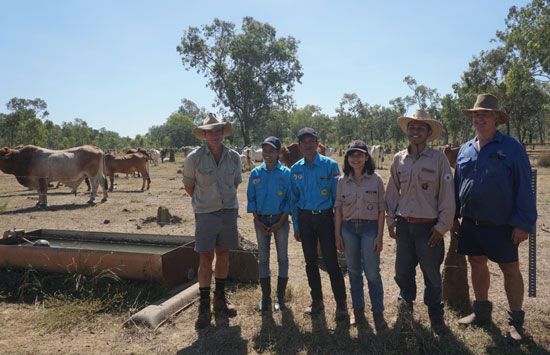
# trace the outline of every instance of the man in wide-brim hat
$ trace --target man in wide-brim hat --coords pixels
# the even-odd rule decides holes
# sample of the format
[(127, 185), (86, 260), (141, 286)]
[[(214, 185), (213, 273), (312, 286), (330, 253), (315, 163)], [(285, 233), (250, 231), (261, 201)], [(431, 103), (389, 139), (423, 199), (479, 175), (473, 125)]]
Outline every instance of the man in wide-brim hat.
[(522, 309), (524, 287), (518, 260), (518, 245), (528, 238), (528, 234), (534, 232), (537, 215), (535, 197), (531, 189), (531, 166), (524, 148), (517, 140), (503, 134), (497, 130), (498, 125), (509, 122), (509, 116), (498, 107), (498, 99), (490, 94), (480, 94), (472, 108), (462, 111), (469, 118), (477, 135), (462, 146), (457, 157), (455, 176), (458, 215), (462, 218), (461, 223), (456, 220), (453, 229), (458, 232), (458, 242), (457, 253), (468, 255), (475, 298), (473, 306), (474, 312), (458, 321), (462, 325), (490, 323), (491, 319), (492, 305), (488, 298), (490, 275), (487, 265), (488, 260), (498, 263), (503, 273), (505, 289), (510, 308), (508, 321), (509, 325), (507, 336), (516, 342), (523, 339), (524, 313)]
[(427, 306), (433, 332), (440, 335), (448, 331), (443, 319), (442, 286), (440, 267), (444, 256), (443, 235), (451, 228), (455, 212), (454, 186), (449, 162), (443, 153), (427, 146), (427, 142), (437, 139), (441, 135), (442, 127), (440, 122), (432, 119), (426, 110), (416, 110), (412, 116), (403, 116), (398, 118), (398, 125), (409, 138), (409, 146), (395, 155), (390, 169), (391, 173), (386, 192), (387, 216), (387, 224), (390, 237), (396, 239), (397, 247), (395, 263), (395, 279), (400, 289), (398, 308), (400, 316), (411, 313), (416, 295), (416, 265), (420, 264), (425, 283), (424, 302)]
[(229, 269), (229, 250), (239, 248), (239, 242), (237, 223), (238, 208), (237, 193), (237, 187), (242, 181), (240, 156), (234, 151), (223, 145), (223, 139), (233, 133), (231, 123), (219, 121), (214, 113), (209, 113), (205, 118), (203, 124), (193, 130), (195, 136), (199, 139), (205, 141), (204, 145), (189, 154), (184, 163), (183, 181), (186, 192), (192, 197), (192, 206), (195, 213), (195, 250), (200, 256), (200, 263), (198, 273), (200, 296), (199, 312), (195, 325), (199, 329), (207, 327), (211, 321), (210, 289), (212, 274), (212, 263), (216, 255), (215, 277), (216, 283), (214, 305), (214, 312), (219, 315), (236, 316), (236, 310), (228, 303), (225, 293), (225, 284)]

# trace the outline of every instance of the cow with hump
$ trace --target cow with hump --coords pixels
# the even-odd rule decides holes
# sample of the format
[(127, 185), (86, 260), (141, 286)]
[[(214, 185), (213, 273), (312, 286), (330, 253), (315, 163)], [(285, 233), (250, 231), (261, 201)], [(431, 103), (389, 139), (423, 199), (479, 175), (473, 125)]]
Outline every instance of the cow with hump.
[(88, 145), (62, 150), (52, 150), (31, 145), (25, 145), (13, 149), (5, 147), (0, 150), (0, 170), (5, 173), (15, 175), (18, 181), (25, 186), (37, 189), (39, 197), (37, 205), (43, 207), (47, 206), (47, 194), (48, 184), (53, 181), (58, 181), (70, 186), (77, 185), (88, 175), (91, 185), (89, 204), (94, 202), (99, 184), (103, 190), (103, 202), (107, 200), (107, 191), (105, 187), (105, 178), (103, 174), (104, 162), (104, 155), (102, 150), (96, 147)]
[(131, 174), (136, 171), (141, 174), (143, 181), (141, 191), (144, 191), (146, 182), (147, 184), (147, 190), (149, 190), (151, 181), (149, 175), (148, 160), (148, 156), (146, 156), (141, 153), (133, 153), (120, 156), (116, 156), (112, 154), (105, 154), (105, 175), (109, 176), (110, 184), (109, 191), (113, 191), (114, 179), (114, 173), (120, 173)]

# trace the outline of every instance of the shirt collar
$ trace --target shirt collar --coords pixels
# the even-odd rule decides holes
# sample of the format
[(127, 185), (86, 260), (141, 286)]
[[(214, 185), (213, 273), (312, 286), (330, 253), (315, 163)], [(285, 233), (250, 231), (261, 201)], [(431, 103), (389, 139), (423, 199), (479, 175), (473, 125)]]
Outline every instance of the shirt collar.
[[(280, 161), (277, 161), (275, 165), (273, 170), (281, 170), (282, 164), (281, 165)], [(265, 162), (262, 162), (262, 163), (259, 168), (259, 169), (267, 171), (267, 166)]]
[[(423, 156), (422, 155), (429, 157), (432, 157), (433, 153), (433, 151), (427, 144), (424, 149), (420, 152), (419, 156)], [(409, 145), (406, 150), (406, 155), (411, 157), (412, 159), (414, 154), (410, 153), (410, 145)]]
[[(498, 130), (497, 130), (491, 142), (495, 141), (499, 143), (502, 141), (504, 135)], [(476, 136), (471, 142), (470, 144), (473, 144), (478, 141), (478, 137)]]
[[(317, 151), (315, 154), (315, 157), (312, 163), (312, 165), (318, 166), (319, 165), (321, 160), (320, 155)], [(304, 156), (299, 163), (301, 165), (306, 165), (307, 163), (306, 159)]]
[[(372, 176), (373, 175), (369, 175), (366, 171), (361, 175), (360, 180), (370, 179)], [(353, 173), (350, 173), (349, 175), (345, 177), (347, 182), (349, 182), (353, 180)]]

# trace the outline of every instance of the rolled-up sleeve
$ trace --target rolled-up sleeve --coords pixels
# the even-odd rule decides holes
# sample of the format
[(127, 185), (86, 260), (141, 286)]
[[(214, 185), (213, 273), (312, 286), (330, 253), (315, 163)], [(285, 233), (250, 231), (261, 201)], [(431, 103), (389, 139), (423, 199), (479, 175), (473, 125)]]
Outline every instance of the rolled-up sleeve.
[(194, 187), (195, 183), (196, 162), (194, 158), (194, 154), (192, 153), (188, 155), (184, 161), (183, 177), (182, 180), (184, 185), (190, 187)]
[(439, 233), (444, 234), (451, 229), (455, 215), (456, 204), (455, 199), (455, 190), (452, 172), (447, 158), (442, 153), (438, 161), (438, 171), (440, 171), (439, 182), (438, 205), (438, 221), (434, 227)]

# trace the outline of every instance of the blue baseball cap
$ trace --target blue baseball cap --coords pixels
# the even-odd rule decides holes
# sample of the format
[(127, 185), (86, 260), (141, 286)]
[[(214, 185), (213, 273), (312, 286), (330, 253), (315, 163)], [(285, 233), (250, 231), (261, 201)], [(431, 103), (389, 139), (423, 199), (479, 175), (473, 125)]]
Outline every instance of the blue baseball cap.
[(271, 146), (277, 150), (280, 150), (281, 148), (281, 144), (280, 139), (274, 136), (270, 136), (263, 141), (262, 146), (265, 144), (267, 144)]
[(308, 127), (304, 127), (298, 131), (297, 138), (300, 139), (304, 136), (306, 135), (310, 135), (316, 138), (320, 137), (319, 136), (317, 132), (312, 128)]

